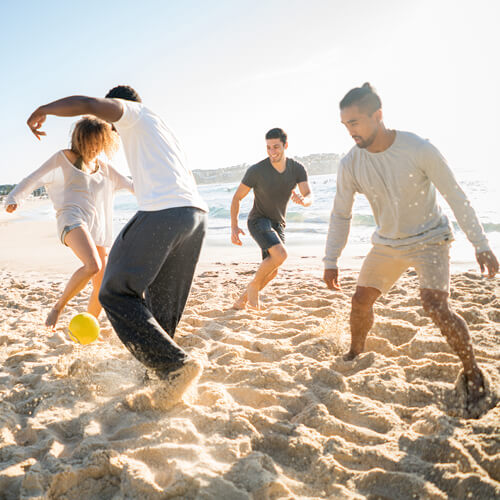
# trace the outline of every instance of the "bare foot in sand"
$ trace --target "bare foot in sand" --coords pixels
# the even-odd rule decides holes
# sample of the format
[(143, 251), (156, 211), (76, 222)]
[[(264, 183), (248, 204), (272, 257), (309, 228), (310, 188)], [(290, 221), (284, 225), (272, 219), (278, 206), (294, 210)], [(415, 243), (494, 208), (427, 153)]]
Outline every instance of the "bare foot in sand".
[(232, 307), (232, 308), (237, 310), (241, 310), (245, 309), (248, 299), (246, 290), (234, 303)]
[(256, 310), (260, 310), (259, 303), (259, 288), (252, 282), (247, 286), (247, 290), (248, 304), (249, 308)]
[(486, 397), (486, 392), (483, 374), (479, 371), (471, 376), (464, 373), (466, 392), (467, 395), (466, 406), (467, 411), (472, 418), (479, 418), (482, 412), (480, 408), (482, 400)]
[(55, 306), (54, 306), (49, 313), (46, 320), (45, 325), (53, 330), (54, 330), (60, 315), (62, 311)]
[(343, 360), (346, 361), (351, 361), (355, 359), (358, 355), (358, 354), (351, 350), (343, 356)]
[(186, 391), (195, 380), (202, 373), (202, 367), (199, 361), (192, 359), (188, 359), (182, 367), (168, 374), (153, 387), (148, 387), (126, 397), (126, 401), (130, 409), (137, 411), (150, 410), (154, 409), (164, 411), (169, 409), (179, 402)]

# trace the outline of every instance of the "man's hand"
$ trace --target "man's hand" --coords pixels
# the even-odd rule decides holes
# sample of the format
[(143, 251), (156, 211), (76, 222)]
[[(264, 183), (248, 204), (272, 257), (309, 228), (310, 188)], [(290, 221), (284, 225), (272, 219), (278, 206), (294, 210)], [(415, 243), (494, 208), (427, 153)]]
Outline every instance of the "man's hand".
[(292, 191), (291, 196), (292, 201), (297, 204), (300, 205), (305, 206), (304, 197), (299, 193), (294, 192), (296, 191)]
[(40, 129), (45, 121), (46, 117), (46, 113), (43, 112), (41, 107), (35, 110), (28, 119), (27, 123), (30, 128), (32, 132), (37, 138), (39, 140), (41, 140), (41, 136), (45, 136), (47, 134)]
[(476, 258), (480, 268), (482, 274), (487, 270), (489, 278), (493, 278), (497, 273), (499, 269), (499, 265), (498, 261), (496, 257), (491, 250), (486, 251), (482, 252), (476, 254)]
[(34, 111), (27, 121), (27, 123), (34, 135), (40, 140), (41, 136), (45, 136), (47, 134), (40, 130), (45, 120), (47, 115), (51, 115), (63, 117), (70, 117), (84, 115), (93, 115), (103, 120), (111, 123), (119, 120), (123, 113), (123, 104), (116, 99), (88, 97), (89, 96), (69, 96), (41, 106)]
[(323, 279), (327, 286), (329, 290), (336, 290), (340, 291), (341, 289), (340, 285), (339, 284), (339, 270), (337, 269), (325, 269)]
[(6, 210), (9, 214), (10, 213), (14, 212), (17, 208), (17, 204), (10, 204), (6, 206)]
[(239, 237), (240, 234), (245, 234), (243, 230), (242, 230), (238, 227), (233, 227), (231, 231), (231, 240), (233, 244), (240, 246), (242, 246), (242, 243)]

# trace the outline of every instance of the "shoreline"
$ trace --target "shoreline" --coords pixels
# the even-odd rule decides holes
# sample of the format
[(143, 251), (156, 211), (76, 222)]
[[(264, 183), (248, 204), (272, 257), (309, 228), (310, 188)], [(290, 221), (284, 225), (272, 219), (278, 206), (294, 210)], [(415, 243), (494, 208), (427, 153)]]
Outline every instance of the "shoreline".
[[(8, 214), (4, 211), (0, 215), (0, 269), (21, 272), (37, 272), (49, 276), (53, 275), (70, 274), (80, 265), (80, 261), (75, 257), (70, 249), (62, 245), (57, 238), (55, 219), (49, 221), (44, 217), (34, 220), (17, 213)], [(210, 269), (216, 264), (254, 264), (256, 269), (261, 260), (260, 250), (252, 239), (248, 236), (244, 238), (244, 245), (240, 247), (211, 236), (208, 232), (197, 268), (197, 274)], [(324, 244), (310, 243), (295, 239), (286, 244), (289, 256), (282, 269), (302, 269), (312, 271), (316, 270), (315, 274), (322, 275), (323, 269)], [(341, 273), (359, 270), (370, 245), (348, 243), (339, 262)], [(452, 252), (451, 269), (452, 274), (468, 271), (479, 273), (478, 264), (472, 260), (474, 255), (471, 247), (471, 260), (454, 259)], [(33, 201), (30, 210), (40, 208), (40, 201)]]

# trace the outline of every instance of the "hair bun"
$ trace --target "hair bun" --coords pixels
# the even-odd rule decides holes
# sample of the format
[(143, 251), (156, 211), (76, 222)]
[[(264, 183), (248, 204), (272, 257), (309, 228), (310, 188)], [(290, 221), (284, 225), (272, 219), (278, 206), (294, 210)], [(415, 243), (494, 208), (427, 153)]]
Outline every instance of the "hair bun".
[(369, 82), (365, 82), (362, 86), (362, 88), (366, 88), (370, 90), (372, 90), (372, 87), (370, 83)]

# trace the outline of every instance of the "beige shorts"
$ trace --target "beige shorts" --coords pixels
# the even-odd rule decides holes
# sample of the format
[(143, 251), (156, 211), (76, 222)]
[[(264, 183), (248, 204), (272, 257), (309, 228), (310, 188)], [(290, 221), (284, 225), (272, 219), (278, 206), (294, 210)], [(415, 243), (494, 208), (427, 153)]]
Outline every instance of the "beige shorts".
[(439, 243), (425, 244), (408, 247), (404, 249), (375, 244), (364, 260), (358, 279), (358, 286), (375, 288), (385, 294), (405, 271), (410, 267), (414, 268), (418, 276), (421, 289), (427, 289), (440, 290), (448, 292), (449, 288), (450, 275), (449, 256), (450, 242), (444, 241)]

